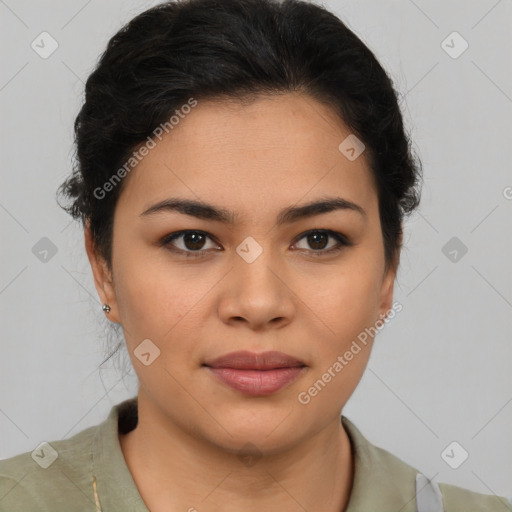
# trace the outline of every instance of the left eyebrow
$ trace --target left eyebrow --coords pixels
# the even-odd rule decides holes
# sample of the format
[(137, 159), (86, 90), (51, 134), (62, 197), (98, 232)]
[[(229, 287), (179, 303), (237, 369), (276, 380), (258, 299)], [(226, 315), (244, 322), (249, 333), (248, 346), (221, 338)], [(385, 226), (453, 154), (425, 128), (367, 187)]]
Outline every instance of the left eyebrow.
[[(140, 214), (140, 216), (149, 216), (164, 212), (176, 212), (202, 219), (216, 221), (228, 224), (233, 225), (237, 216), (234, 212), (200, 201), (176, 198), (170, 198), (159, 202), (149, 208)], [(321, 200), (308, 203), (304, 205), (288, 207), (280, 211), (277, 217), (277, 225), (290, 224), (302, 219), (338, 210), (345, 210), (357, 212), (366, 218), (367, 214), (365, 210), (359, 205), (351, 201), (338, 197), (333, 198), (326, 198)]]
[(301, 206), (291, 207), (285, 209), (280, 212), (277, 218), (277, 225), (288, 224), (306, 218), (321, 214), (339, 210), (345, 210), (357, 212), (366, 218), (367, 215), (365, 210), (359, 205), (351, 201), (338, 197), (336, 198), (328, 198), (318, 201), (311, 202)]

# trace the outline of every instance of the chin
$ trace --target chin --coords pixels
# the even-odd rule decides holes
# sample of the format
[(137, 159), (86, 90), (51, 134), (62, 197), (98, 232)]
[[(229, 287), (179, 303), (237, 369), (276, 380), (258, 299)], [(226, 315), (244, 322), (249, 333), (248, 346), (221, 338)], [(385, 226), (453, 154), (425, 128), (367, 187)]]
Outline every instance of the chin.
[(255, 449), (270, 455), (285, 450), (300, 441), (301, 433), (297, 428), (297, 424), (293, 417), (292, 409), (276, 405), (260, 412), (256, 406), (250, 411), (246, 408), (240, 407), (230, 412), (217, 416), (223, 428), (216, 429), (217, 434), (215, 443), (221, 446), (228, 451), (238, 454), (244, 446), (250, 450)]

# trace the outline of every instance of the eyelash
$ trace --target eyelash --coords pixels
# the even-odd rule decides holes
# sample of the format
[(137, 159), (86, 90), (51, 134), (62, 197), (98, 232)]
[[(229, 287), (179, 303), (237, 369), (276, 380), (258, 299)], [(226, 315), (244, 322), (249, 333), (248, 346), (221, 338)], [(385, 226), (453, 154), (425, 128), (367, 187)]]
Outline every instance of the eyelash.
[[(321, 249), (317, 250), (311, 250), (312, 255), (315, 257), (322, 257), (322, 256), (335, 254), (339, 252), (344, 248), (352, 245), (348, 239), (342, 234), (335, 231), (323, 229), (314, 229), (299, 235), (296, 243), (311, 234), (323, 234), (332, 237), (338, 241), (339, 245), (326, 250)], [(183, 254), (187, 257), (198, 258), (206, 256), (206, 251), (208, 250), (200, 249), (195, 251), (178, 249), (172, 246), (171, 242), (187, 234), (201, 234), (214, 241), (214, 239), (206, 232), (199, 230), (184, 230), (169, 234), (162, 238), (159, 243), (160, 246), (164, 246), (173, 252)]]

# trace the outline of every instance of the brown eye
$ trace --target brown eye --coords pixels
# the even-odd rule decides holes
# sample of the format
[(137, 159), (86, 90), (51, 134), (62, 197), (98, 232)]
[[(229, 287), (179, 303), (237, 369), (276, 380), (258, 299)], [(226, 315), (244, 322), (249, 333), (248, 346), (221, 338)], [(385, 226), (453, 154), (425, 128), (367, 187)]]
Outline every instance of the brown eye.
[(329, 235), (322, 233), (315, 232), (310, 234), (306, 236), (309, 246), (316, 250), (320, 249), (324, 249), (328, 243)]
[(205, 237), (202, 233), (197, 233), (191, 232), (193, 233), (187, 233), (183, 235), (183, 242), (186, 248), (192, 250), (198, 250), (203, 248), (205, 241)]
[[(207, 241), (212, 239), (209, 235), (201, 231), (185, 230), (168, 235), (161, 240), (160, 244), (167, 247), (172, 251), (184, 254), (186, 256), (190, 256), (195, 257), (200, 256), (204, 256), (208, 248), (209, 247), (204, 248)], [(213, 249), (219, 246), (213, 245)], [(175, 241), (179, 241), (176, 244)]]
[[(300, 240), (305, 239), (308, 247), (297, 247), (300, 249), (308, 250), (316, 256), (327, 254), (340, 251), (345, 246), (350, 245), (346, 237), (340, 233), (328, 230), (312, 230), (302, 235)], [(328, 246), (328, 241), (330, 238), (335, 240), (338, 243), (326, 249)]]

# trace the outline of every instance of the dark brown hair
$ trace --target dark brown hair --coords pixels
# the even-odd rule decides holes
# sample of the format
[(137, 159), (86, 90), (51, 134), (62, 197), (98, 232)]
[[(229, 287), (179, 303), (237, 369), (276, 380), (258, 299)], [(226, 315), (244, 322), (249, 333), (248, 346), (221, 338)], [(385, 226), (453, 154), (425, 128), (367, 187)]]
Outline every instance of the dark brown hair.
[(113, 219), (116, 202), (123, 189), (123, 181), (100, 199), (96, 193), (130, 157), (134, 149), (189, 99), (247, 98), (261, 94), (282, 93), (299, 90), (328, 105), (365, 145), (378, 192), (380, 216), (387, 264), (398, 263), (403, 216), (413, 211), (419, 203), (419, 180), (421, 176), (421, 163), (412, 157), (410, 141), (405, 132), (397, 98), (392, 82), (371, 51), (338, 17), (319, 5), (297, 0), (183, 0), (162, 3), (139, 14), (111, 38), (95, 69), (86, 82), (84, 103), (75, 121), (76, 165), (71, 176), (59, 187), (58, 194), (72, 200), (70, 205), (62, 207), (76, 219), (89, 222), (95, 247), (111, 268)]

